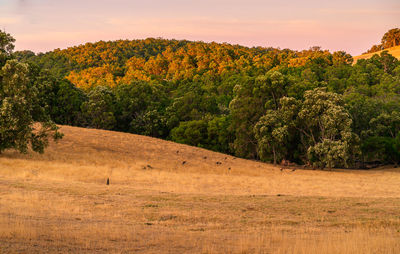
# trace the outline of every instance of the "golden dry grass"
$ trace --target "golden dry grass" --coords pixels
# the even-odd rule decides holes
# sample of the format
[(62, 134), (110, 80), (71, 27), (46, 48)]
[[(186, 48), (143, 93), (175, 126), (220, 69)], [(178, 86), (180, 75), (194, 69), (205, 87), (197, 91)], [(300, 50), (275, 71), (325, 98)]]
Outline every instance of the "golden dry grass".
[[(379, 54), (383, 51), (379, 51), (377, 52), (355, 56), (353, 57), (354, 61), (354, 65), (359, 59), (368, 59), (372, 57), (372, 56), (376, 54)], [(388, 52), (390, 54), (398, 59), (400, 59), (400, 46), (396, 46), (391, 48), (386, 49)]]
[[(316, 170), (284, 169), (267, 164), (245, 160), (188, 146), (136, 135), (63, 126), (64, 139), (56, 144), (51, 144), (44, 155), (31, 154), (23, 156), (11, 150), (0, 156), (0, 253), (85, 253), (89, 252), (114, 253), (400, 253), (400, 169), (386, 168), (368, 171), (350, 170), (320, 171)], [(105, 183), (109, 176), (111, 183), (108, 187)]]

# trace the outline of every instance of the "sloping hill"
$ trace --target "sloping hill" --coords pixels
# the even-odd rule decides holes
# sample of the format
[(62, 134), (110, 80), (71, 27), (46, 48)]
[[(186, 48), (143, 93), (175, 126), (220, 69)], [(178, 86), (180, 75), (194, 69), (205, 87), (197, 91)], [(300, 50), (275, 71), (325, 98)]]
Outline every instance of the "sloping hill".
[[(385, 50), (389, 52), (388, 53), (392, 55), (398, 59), (400, 59), (400, 46), (395, 46), (397, 47), (394, 47), (386, 49)], [(377, 54), (379, 54), (384, 50), (376, 52), (373, 53), (365, 54), (353, 57), (355, 63), (360, 59), (368, 59), (374, 55)]]
[[(102, 184), (110, 177), (113, 184), (131, 185), (135, 181), (135, 186), (150, 184), (153, 189), (190, 193), (206, 193), (210, 192), (223, 194), (227, 191), (232, 194), (279, 194), (338, 196), (400, 196), (400, 170), (372, 170), (368, 171), (350, 170), (323, 171), (317, 170), (283, 169), (279, 166), (237, 158), (227, 155), (198, 148), (149, 137), (131, 134), (109, 131), (63, 126), (61, 130), (66, 135), (59, 143), (52, 143), (44, 155), (35, 154), (21, 155), (11, 150), (0, 156), (1, 175), (14, 178), (35, 179), (73, 181)], [(205, 184), (210, 181), (215, 184)]]
[[(400, 170), (391, 168), (367, 171), (342, 170), (330, 171), (306, 170), (293, 168), (285, 169), (267, 164), (237, 158), (197, 148), (143, 136), (108, 131), (62, 126), (61, 130), (66, 136), (57, 144), (52, 143), (44, 155), (33, 154), (23, 155), (10, 151), (0, 155), (0, 253), (248, 253), (397, 253), (400, 246), (400, 217)], [(110, 185), (106, 185), (106, 178), (110, 178)]]

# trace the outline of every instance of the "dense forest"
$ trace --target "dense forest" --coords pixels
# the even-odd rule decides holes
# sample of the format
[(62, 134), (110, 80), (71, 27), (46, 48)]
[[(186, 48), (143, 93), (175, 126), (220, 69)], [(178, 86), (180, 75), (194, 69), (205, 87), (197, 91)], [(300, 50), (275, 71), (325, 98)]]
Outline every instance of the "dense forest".
[(256, 47), (250, 48), (237, 45), (158, 39), (151, 38), (144, 40), (99, 42), (38, 54), (28, 51), (13, 52), (10, 57), (29, 66), (29, 82), (38, 92), (39, 104), (55, 123), (127, 132), (157, 137), (247, 158), (277, 163), (284, 161), (321, 168), (332, 167), (365, 168), (372, 164), (398, 164), (400, 160), (400, 62), (386, 51), (369, 59), (361, 59), (354, 65), (352, 56), (342, 51), (332, 53), (319, 47), (313, 47), (308, 50), (298, 51), (286, 49)]

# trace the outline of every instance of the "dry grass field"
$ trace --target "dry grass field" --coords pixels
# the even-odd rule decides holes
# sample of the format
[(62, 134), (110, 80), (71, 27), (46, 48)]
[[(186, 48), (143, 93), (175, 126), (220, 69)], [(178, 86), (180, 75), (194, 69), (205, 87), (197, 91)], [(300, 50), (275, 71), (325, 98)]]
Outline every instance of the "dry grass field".
[[(387, 49), (388, 53), (392, 55), (398, 59), (400, 59), (400, 46), (395, 46), (397, 47), (394, 47)], [(368, 59), (374, 55), (375, 54), (379, 54), (383, 51), (379, 51), (377, 52), (355, 56), (353, 58), (355, 63), (360, 59)]]
[[(400, 253), (400, 170), (396, 168), (383, 168), (369, 171), (351, 170), (319, 171), (295, 168), (283, 169), (267, 164), (245, 160), (193, 147), (136, 135), (63, 126), (62, 131), (66, 136), (58, 144), (52, 143), (44, 155), (33, 154), (23, 155), (10, 151), (0, 155), (0, 253), (240, 253)], [(106, 178), (110, 178), (110, 185), (106, 185)]]

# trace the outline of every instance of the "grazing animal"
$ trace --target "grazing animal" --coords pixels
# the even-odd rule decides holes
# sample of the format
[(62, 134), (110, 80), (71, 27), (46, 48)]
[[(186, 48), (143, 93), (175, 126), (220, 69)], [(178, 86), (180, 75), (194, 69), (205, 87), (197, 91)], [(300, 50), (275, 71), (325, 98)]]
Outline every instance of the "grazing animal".
[(218, 161), (216, 163), (217, 165), (221, 165), (222, 163)]
[(106, 186), (107, 185), (111, 184), (110, 183), (109, 178), (107, 178)]
[(285, 159), (281, 161), (280, 165), (283, 166), (299, 166), (297, 164), (288, 160), (285, 160)]
[(154, 168), (150, 165), (148, 165), (146, 166), (150, 169)]
[(182, 165), (186, 164), (186, 161), (184, 161), (183, 160)]

